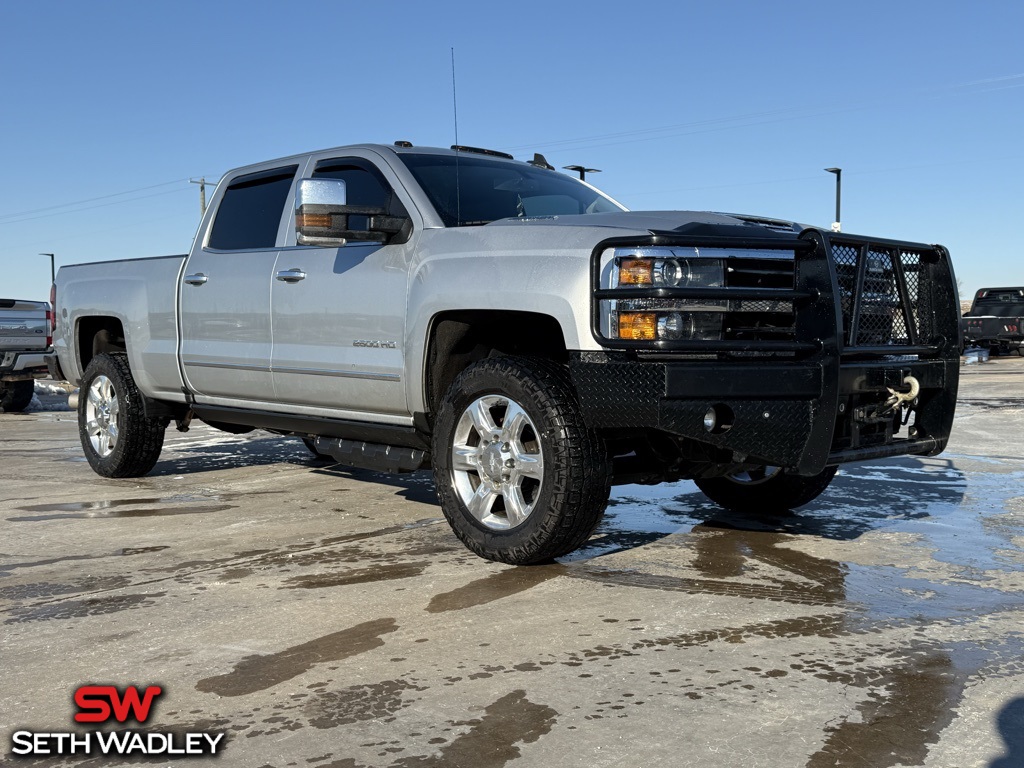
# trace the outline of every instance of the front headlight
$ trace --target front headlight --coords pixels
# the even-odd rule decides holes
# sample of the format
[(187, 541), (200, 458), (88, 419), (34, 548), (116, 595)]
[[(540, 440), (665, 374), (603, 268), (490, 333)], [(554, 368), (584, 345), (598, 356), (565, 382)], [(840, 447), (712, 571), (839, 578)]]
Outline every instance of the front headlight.
[(626, 256), (617, 256), (615, 261), (619, 287), (721, 287), (724, 282), (724, 260), (712, 258), (700, 258), (674, 257), (673, 250), (667, 249), (644, 248), (646, 249), (629, 249), (635, 251), (663, 251), (673, 255), (669, 258), (640, 257), (634, 252)]
[[(646, 298), (638, 299), (624, 298), (612, 302), (607, 317), (607, 337), (635, 341), (717, 340), (722, 338), (723, 315), (728, 303), (719, 299)], [(610, 288), (722, 288), (725, 281), (725, 259), (704, 257), (694, 248), (638, 247), (617, 249), (612, 254)]]

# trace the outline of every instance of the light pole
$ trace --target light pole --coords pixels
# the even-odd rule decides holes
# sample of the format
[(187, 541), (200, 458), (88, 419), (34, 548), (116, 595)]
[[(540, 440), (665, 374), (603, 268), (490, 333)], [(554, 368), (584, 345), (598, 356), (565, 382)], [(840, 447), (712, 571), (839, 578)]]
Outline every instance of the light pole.
[(39, 253), (38, 255), (48, 256), (50, 260), (51, 272), (51, 284), (55, 283), (55, 264), (54, 260), (55, 256), (53, 253)]
[(827, 172), (835, 174), (836, 180), (836, 203), (835, 220), (832, 226), (833, 231), (837, 232), (841, 232), (841, 220), (840, 216), (841, 204), (841, 177), (842, 169), (837, 167), (823, 169)]

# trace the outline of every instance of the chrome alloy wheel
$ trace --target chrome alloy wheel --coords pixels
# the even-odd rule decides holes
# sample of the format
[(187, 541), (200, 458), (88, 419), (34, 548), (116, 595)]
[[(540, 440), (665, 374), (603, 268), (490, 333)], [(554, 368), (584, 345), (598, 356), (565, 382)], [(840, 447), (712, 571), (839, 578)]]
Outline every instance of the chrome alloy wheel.
[(116, 447), (119, 433), (119, 400), (111, 381), (106, 375), (98, 375), (90, 385), (85, 405), (86, 429), (93, 450), (102, 458), (109, 456)]
[(783, 471), (781, 467), (769, 466), (765, 466), (743, 471), (728, 476), (728, 479), (740, 485), (757, 485), (765, 483), (771, 480), (777, 476)]
[(541, 490), (543, 474), (543, 459), (540, 435), (532, 421), (520, 405), (506, 396), (494, 394), (480, 397), (470, 404), (460, 417), (455, 430), (451, 453), (451, 468), (454, 487), (460, 499), (473, 517), (486, 527), (495, 530), (509, 530), (523, 524), (533, 511)]

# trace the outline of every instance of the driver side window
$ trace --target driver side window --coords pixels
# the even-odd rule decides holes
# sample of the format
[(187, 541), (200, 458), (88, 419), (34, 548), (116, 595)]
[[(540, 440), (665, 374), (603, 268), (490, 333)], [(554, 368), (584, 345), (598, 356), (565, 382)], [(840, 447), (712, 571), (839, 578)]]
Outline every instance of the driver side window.
[(347, 205), (364, 206), (383, 209), (390, 215), (405, 215), (405, 209), (398, 200), (390, 186), (379, 170), (367, 161), (360, 158), (339, 158), (318, 162), (313, 174), (313, 178), (341, 179), (346, 183)]

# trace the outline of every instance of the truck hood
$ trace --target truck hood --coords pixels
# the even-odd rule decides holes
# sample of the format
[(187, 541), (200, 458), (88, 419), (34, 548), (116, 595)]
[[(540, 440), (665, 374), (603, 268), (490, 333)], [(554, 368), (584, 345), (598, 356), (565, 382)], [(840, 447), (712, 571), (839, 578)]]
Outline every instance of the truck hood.
[(602, 234), (601, 239), (617, 235), (669, 233), (676, 235), (741, 237), (747, 236), (791, 238), (807, 227), (793, 222), (762, 217), (699, 211), (637, 211), (559, 216), (512, 218), (496, 220), (485, 227), (564, 227), (614, 229), (621, 232)]

